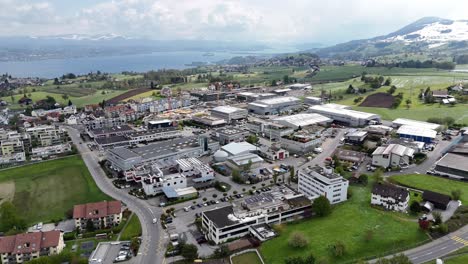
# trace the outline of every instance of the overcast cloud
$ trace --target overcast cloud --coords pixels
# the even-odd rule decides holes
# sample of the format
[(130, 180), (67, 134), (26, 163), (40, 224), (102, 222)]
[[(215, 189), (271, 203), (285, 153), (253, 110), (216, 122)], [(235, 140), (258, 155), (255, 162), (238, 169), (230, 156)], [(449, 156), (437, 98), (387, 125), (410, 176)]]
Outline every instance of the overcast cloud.
[(328, 0), (289, 0), (131, 0), (45, 0), (41, 1), (27, 0), (0, 0), (0, 36), (82, 34), (106, 34), (111, 33), (133, 37), (149, 37), (155, 39), (201, 39), (292, 43), (309, 42), (333, 43), (385, 34), (396, 30), (422, 17), (435, 16), (451, 19), (467, 19), (468, 1), (464, 0)]

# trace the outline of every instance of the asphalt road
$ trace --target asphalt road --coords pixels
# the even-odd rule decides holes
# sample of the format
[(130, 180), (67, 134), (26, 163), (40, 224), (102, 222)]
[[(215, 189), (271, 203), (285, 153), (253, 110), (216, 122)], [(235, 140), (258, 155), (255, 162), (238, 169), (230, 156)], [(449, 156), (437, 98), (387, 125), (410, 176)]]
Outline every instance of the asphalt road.
[(132, 262), (146, 264), (160, 264), (165, 263), (164, 253), (165, 251), (165, 247), (162, 242), (164, 240), (162, 235), (163, 231), (159, 223), (154, 225), (151, 220), (155, 218), (159, 219), (161, 214), (161, 210), (155, 207), (151, 207), (144, 201), (129, 195), (126, 190), (123, 190), (115, 188), (111, 181), (106, 175), (98, 163), (98, 158), (93, 151), (90, 151), (85, 143), (80, 144), (82, 141), (78, 132), (75, 128), (66, 127), (67, 130), (73, 142), (76, 146), (98, 187), (105, 193), (115, 199), (121, 201), (126, 204), (128, 208), (132, 211), (139, 217), (142, 227), (142, 241), (138, 255), (134, 258)]
[[(413, 264), (421, 264), (435, 259), (440, 258), (452, 252), (462, 248), (468, 245), (468, 225), (462, 228), (445, 236), (423, 245), (403, 252), (402, 253), (406, 255), (410, 259)], [(378, 260), (373, 260), (368, 263), (374, 263)]]

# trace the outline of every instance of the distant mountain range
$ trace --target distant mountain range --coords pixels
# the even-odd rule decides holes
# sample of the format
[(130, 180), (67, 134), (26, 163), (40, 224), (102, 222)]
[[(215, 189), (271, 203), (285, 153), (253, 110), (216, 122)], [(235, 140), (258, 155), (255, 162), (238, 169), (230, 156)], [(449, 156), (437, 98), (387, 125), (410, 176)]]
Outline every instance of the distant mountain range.
[(389, 34), (368, 39), (354, 40), (347, 42), (324, 48), (316, 49), (312, 46), (310, 50), (316, 53), (321, 57), (348, 59), (360, 59), (377, 57), (381, 56), (414, 53), (424, 53), (430, 57), (434, 58), (453, 57), (464, 53), (468, 55), (468, 20), (452, 20), (435, 17), (425, 17), (398, 30)]

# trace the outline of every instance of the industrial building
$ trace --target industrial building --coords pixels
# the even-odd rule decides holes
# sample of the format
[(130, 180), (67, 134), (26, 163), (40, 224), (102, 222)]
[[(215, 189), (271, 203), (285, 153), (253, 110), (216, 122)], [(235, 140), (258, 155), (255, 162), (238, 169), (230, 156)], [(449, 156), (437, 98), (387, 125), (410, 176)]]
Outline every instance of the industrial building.
[(403, 125), (398, 128), (397, 133), (401, 139), (402, 138), (413, 139), (413, 140), (422, 142), (427, 143), (431, 143), (435, 139), (437, 135), (437, 131), (434, 130), (429, 128), (419, 126), (407, 125)]
[(245, 141), (246, 138), (250, 135), (249, 131), (231, 127), (227, 128), (225, 128), (217, 129), (214, 133), (214, 137), (221, 145), (225, 145), (230, 143), (233, 142), (238, 142)]
[(295, 97), (276, 97), (274, 98), (266, 99), (253, 102), (248, 104), (248, 108), (249, 112), (261, 115), (266, 115), (277, 114), (291, 111), (299, 109), (301, 106), (301, 100)]
[(413, 157), (415, 152), (412, 148), (397, 144), (390, 144), (390, 145), (378, 147), (372, 154), (372, 165), (379, 166), (384, 168), (401, 166), (402, 165), (409, 165)]
[(245, 92), (241, 92), (236, 94), (236, 96), (238, 100), (249, 102), (254, 102), (254, 101), (267, 99), (276, 97), (279, 95), (272, 93), (261, 93)]
[(248, 112), (246, 109), (239, 108), (231, 106), (220, 106), (213, 108), (211, 111), (211, 115), (215, 117), (218, 117), (224, 119), (227, 123), (231, 123), (232, 120), (238, 120), (247, 118)]
[(281, 124), (274, 123), (263, 121), (251, 121), (246, 124), (247, 128), (250, 132), (261, 135), (264, 137), (271, 139), (269, 140), (279, 139), (284, 136), (294, 133), (294, 129)]
[(322, 105), (314, 105), (309, 108), (309, 112), (314, 113), (320, 114), (330, 118), (334, 120), (335, 122), (351, 126), (359, 127), (360, 126), (365, 126), (371, 124), (380, 123), (381, 118), (379, 115), (375, 114), (357, 111), (347, 109), (346, 107), (338, 107), (341, 105), (331, 104), (326, 104)]
[(396, 118), (392, 123), (395, 128), (401, 127), (401, 126), (405, 125), (409, 125), (411, 126), (425, 128), (425, 129), (438, 130), (442, 126), (438, 124), (421, 121), (414, 120), (402, 118)]
[(174, 126), (174, 122), (168, 119), (164, 119), (160, 120), (151, 120), (147, 122), (147, 125), (148, 129), (157, 129), (170, 127)]
[(312, 105), (318, 105), (322, 104), (324, 100), (320, 97), (316, 97), (310, 96), (309, 97), (305, 97), (304, 102), (305, 104)]
[(307, 167), (299, 171), (298, 182), (298, 190), (311, 200), (315, 199), (322, 195), (326, 197), (330, 202), (332, 204), (340, 203), (347, 200), (347, 191), (349, 184), (348, 180), (344, 179), (341, 175), (334, 173), (332, 167), (327, 167), (323, 168), (319, 166), (313, 167)]
[(219, 149), (219, 143), (206, 137), (188, 137), (186, 138), (182, 138), (159, 142), (140, 147), (132, 148), (121, 147), (108, 150), (107, 153), (107, 159), (111, 167), (112, 168), (118, 171), (124, 171), (132, 169), (134, 166), (155, 161), (165, 161), (191, 157), (197, 157), (214, 152)]
[(321, 125), (325, 126), (330, 124), (333, 120), (329, 118), (319, 114), (311, 113), (300, 113), (302, 114), (291, 115), (278, 117), (272, 120), (276, 123), (277, 123), (290, 127), (294, 129), (304, 128), (308, 126), (315, 125)]
[(311, 202), (304, 195), (286, 187), (278, 187), (269, 192), (247, 197), (240, 201), (240, 206), (235, 206), (231, 205), (202, 212), (202, 229), (206, 238), (218, 244), (237, 238), (242, 237), (252, 232), (252, 228), (260, 223), (269, 224), (278, 224), (295, 220), (311, 216)]
[(196, 115), (192, 116), (192, 120), (195, 122), (204, 126), (213, 127), (218, 127), (226, 125), (226, 121), (224, 119), (205, 114), (206, 115)]
[(446, 175), (451, 177), (462, 178), (468, 179), (468, 156), (464, 155), (457, 154), (451, 153), (446, 153), (440, 160), (436, 162), (436, 165), (434, 170), (438, 173), (442, 175)]

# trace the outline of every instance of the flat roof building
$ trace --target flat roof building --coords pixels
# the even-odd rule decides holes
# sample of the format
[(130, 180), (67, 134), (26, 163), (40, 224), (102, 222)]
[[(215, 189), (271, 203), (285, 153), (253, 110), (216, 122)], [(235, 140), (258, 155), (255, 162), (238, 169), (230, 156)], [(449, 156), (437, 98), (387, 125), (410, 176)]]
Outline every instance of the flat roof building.
[(249, 112), (261, 115), (266, 115), (277, 114), (291, 111), (299, 109), (301, 106), (301, 100), (295, 97), (291, 97), (285, 96), (287, 97), (278, 97), (267, 99), (256, 101), (248, 104), (248, 108)]
[(357, 111), (351, 110), (346, 108), (346, 106), (339, 105), (333, 104), (326, 104), (322, 105), (314, 105), (309, 108), (309, 112), (323, 115), (332, 119), (336, 122), (352, 126), (365, 126), (369, 124), (373, 121), (379, 123), (380, 123), (381, 118), (379, 115), (375, 114)]
[(404, 125), (408, 125), (412, 126), (419, 127), (427, 129), (436, 130), (440, 128), (442, 126), (438, 124), (421, 121), (408, 119), (404, 118), (396, 118), (392, 123), (394, 127), (399, 127)]
[(451, 153), (446, 153), (440, 160), (436, 162), (435, 171), (441, 174), (451, 176), (451, 177), (462, 178), (468, 179), (468, 155), (462, 155)]
[(291, 115), (278, 117), (272, 120), (275, 122), (295, 129), (302, 128), (313, 125), (325, 125), (323, 126), (330, 124), (333, 120), (325, 116), (319, 114), (311, 113), (300, 113), (302, 114)]
[(252, 231), (250, 227), (255, 226), (261, 223), (267, 224), (271, 224), (287, 222), (306, 217), (311, 216), (311, 202), (301, 194), (284, 186), (283, 188), (275, 188), (270, 192), (247, 197), (235, 204), (202, 212), (202, 225), (206, 238), (213, 241), (217, 244), (223, 243), (229, 240), (247, 235)]
[(235, 142), (240, 142), (245, 141), (245, 140), (250, 134), (250, 132), (246, 130), (239, 129), (234, 127), (227, 127), (225, 128), (217, 129), (214, 133), (214, 138), (216, 138), (221, 145), (230, 144), (228, 143)]
[(324, 168), (317, 166), (313, 167), (307, 167), (299, 171), (298, 182), (298, 190), (311, 200), (315, 199), (322, 195), (326, 197), (330, 202), (332, 204), (339, 203), (347, 200), (347, 191), (349, 184), (348, 180), (344, 179), (340, 174), (335, 173), (331, 167), (326, 167)]
[(107, 160), (109, 161), (112, 168), (119, 171), (125, 171), (130, 169), (137, 165), (155, 161), (165, 161), (191, 157), (198, 157), (215, 151), (219, 149), (219, 143), (207, 137), (189, 137), (170, 140), (153, 143), (145, 146), (133, 148), (120, 147), (118, 148), (107, 150)]
[(231, 106), (220, 106), (213, 108), (211, 111), (211, 115), (215, 117), (218, 117), (224, 119), (227, 123), (231, 123), (232, 120), (238, 120), (247, 118), (248, 112), (246, 109), (239, 108)]
[(415, 126), (411, 125), (403, 125), (401, 126), (400, 126), (396, 133), (402, 138), (407, 138), (422, 142), (429, 143), (433, 141), (436, 137), (438, 132), (434, 130), (426, 127)]

